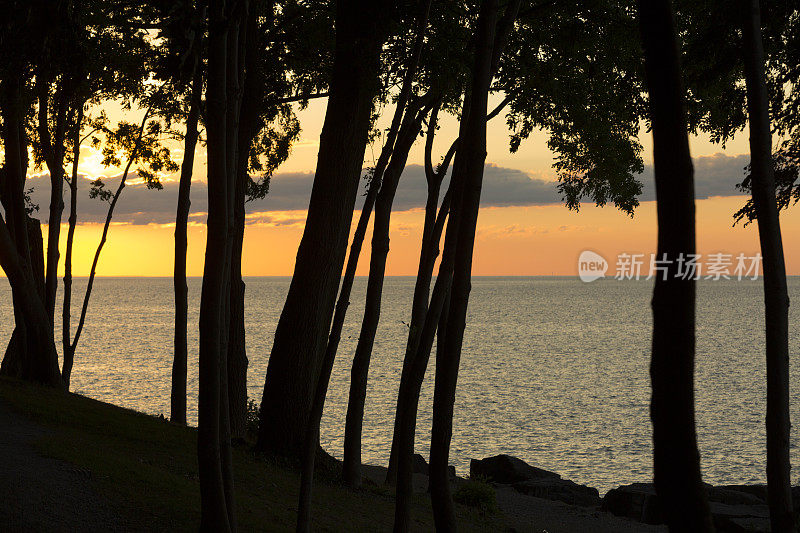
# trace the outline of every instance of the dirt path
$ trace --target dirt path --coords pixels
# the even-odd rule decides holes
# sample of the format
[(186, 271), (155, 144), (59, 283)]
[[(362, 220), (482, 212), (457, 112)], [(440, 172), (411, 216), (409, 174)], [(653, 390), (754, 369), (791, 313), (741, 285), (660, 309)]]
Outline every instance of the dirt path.
[(65, 462), (45, 457), (36, 451), (34, 442), (48, 431), (21, 416), (0, 399), (0, 530), (20, 532), (85, 532), (123, 531), (129, 529), (121, 518), (95, 489), (91, 471), (83, 471)]
[(576, 533), (580, 532), (595, 533), (667, 533), (667, 527), (646, 525), (591, 508), (572, 506), (564, 503), (537, 498), (520, 494), (510, 487), (504, 486), (497, 489), (497, 502), (512, 530), (521, 533)]

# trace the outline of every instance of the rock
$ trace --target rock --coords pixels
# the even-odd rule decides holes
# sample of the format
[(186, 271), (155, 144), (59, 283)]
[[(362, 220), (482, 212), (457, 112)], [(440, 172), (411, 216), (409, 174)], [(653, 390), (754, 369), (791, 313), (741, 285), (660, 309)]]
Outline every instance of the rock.
[[(765, 503), (765, 500), (755, 491), (742, 490), (742, 486), (724, 486), (716, 487), (706, 484), (709, 502), (717, 502), (728, 505), (760, 505)], [(764, 491), (764, 497), (767, 495)]]
[(451, 465), (448, 465), (448, 472), (450, 479), (455, 479), (456, 477), (456, 471), (455, 466)]
[(591, 507), (598, 506), (601, 502), (597, 489), (575, 483), (573, 481), (556, 478), (548, 477), (547, 478), (531, 479), (512, 484), (514, 489), (523, 494), (544, 499), (559, 501), (572, 505)]
[(412, 462), (412, 472), (427, 475), (429, 475), (429, 466), (427, 462), (424, 457), (420, 454), (414, 454)]
[(508, 455), (499, 455), (479, 460), (471, 459), (470, 468), (470, 478), (477, 479), (483, 478), (492, 483), (512, 485), (515, 490), (523, 494), (549, 500), (561, 501), (569, 504), (581, 506), (597, 506), (600, 502), (599, 494), (597, 489), (575, 483), (569, 480), (562, 479), (559, 474), (531, 466), (519, 459)]
[[(757, 486), (732, 486), (714, 487), (706, 484), (712, 517), (716, 530), (721, 533), (757, 533), (769, 531), (769, 517), (768, 508), (760, 496), (765, 493)], [(626, 517), (648, 524), (664, 524), (663, 516), (653, 484), (645, 483), (636, 483), (614, 489), (608, 492), (603, 499), (601, 508), (615, 515)]]
[(617, 516), (626, 517), (647, 524), (663, 524), (663, 517), (653, 484), (647, 483), (635, 483), (610, 490), (605, 496), (602, 501), (601, 509), (609, 512)]
[(479, 460), (472, 459), (470, 463), (470, 478), (484, 478), (491, 482), (505, 484), (512, 484), (524, 481), (544, 478), (557, 479), (561, 479), (558, 474), (534, 467), (517, 458), (503, 454)]
[(727, 485), (716, 487), (714, 488), (719, 489), (728, 490), (751, 495), (759, 499), (761, 503), (766, 503), (767, 499), (767, 489), (765, 484), (755, 484), (753, 485)]
[(715, 529), (719, 533), (769, 533), (770, 530), (769, 519), (746, 517), (734, 517), (719, 521), (715, 515), (714, 520)]
[(719, 533), (765, 533), (770, 531), (769, 512), (767, 505), (763, 504), (751, 505), (728, 505), (711, 501), (710, 507), (715, 528)]

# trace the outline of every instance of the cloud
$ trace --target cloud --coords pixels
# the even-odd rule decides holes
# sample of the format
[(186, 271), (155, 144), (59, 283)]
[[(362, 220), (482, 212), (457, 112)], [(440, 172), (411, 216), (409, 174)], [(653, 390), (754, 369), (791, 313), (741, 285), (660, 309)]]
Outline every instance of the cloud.
[[(487, 164), (484, 175), (481, 203), (482, 207), (542, 206), (562, 204), (555, 182), (514, 169)], [(301, 225), (305, 220), (303, 211), (307, 209), (314, 178), (313, 173), (279, 173), (273, 177), (267, 198), (246, 204), (248, 223), (282, 226)], [(143, 184), (133, 183), (125, 187), (115, 211), (114, 222), (137, 224), (166, 224), (174, 222), (178, 185), (177, 181), (167, 181), (163, 190), (148, 190)], [(718, 196), (732, 196), (741, 194), (734, 187), (744, 176), (743, 168), (749, 163), (747, 155), (729, 156), (720, 154), (695, 158), (695, 182), (697, 199), (703, 199)], [(401, 211), (424, 207), (427, 188), (422, 165), (411, 164), (407, 166), (398, 188), (394, 205), (394, 210)], [(83, 176), (79, 184), (79, 222), (103, 223), (109, 204), (88, 197), (89, 179)], [(49, 198), (49, 175), (45, 173), (30, 177), (28, 187), (34, 187), (32, 202), (40, 206), (38, 217), (45, 220)], [(196, 222), (204, 221), (207, 210), (207, 185), (200, 181), (193, 181), (191, 193), (191, 219)], [(648, 165), (639, 179), (644, 185), (641, 201), (651, 201), (655, 199), (652, 167)], [(364, 183), (361, 182), (356, 205), (358, 210), (363, 203)], [(65, 186), (65, 221), (69, 206), (68, 190)], [(107, 186), (114, 188), (119, 179), (106, 179)], [(447, 179), (443, 185), (443, 192), (447, 186)]]
[[(722, 153), (712, 155), (693, 158), (695, 177), (695, 195), (697, 199), (705, 199), (717, 196), (738, 196), (743, 194), (734, 187), (742, 181), (745, 175), (744, 169), (749, 163), (749, 155), (728, 156)], [(640, 201), (655, 201), (654, 175), (652, 166), (648, 165), (639, 179), (644, 185)]]

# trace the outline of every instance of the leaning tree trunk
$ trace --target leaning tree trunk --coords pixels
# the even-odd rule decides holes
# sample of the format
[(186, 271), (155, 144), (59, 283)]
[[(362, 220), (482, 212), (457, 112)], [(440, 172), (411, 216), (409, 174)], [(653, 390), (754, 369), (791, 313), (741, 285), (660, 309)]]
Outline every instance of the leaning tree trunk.
[[(26, 320), (24, 315), (20, 312), (20, 317), (17, 321), (17, 325), (14, 329), (0, 368), (0, 374), (21, 377), (30, 370), (25, 368), (26, 362), (26, 354), (34, 353), (37, 349), (38, 337), (34, 334), (29, 332), (29, 328), (26, 324), (30, 320)], [(45, 302), (45, 270), (43, 240), (40, 221), (26, 215), (28, 245), (30, 253), (32, 275), (37, 296), (41, 301)], [(24, 297), (17, 291), (12, 289), (12, 295), (14, 299)]]
[(64, 169), (64, 147), (65, 143), (67, 107), (62, 88), (57, 99), (55, 113), (55, 131), (52, 137), (49, 125), (49, 116), (50, 100), (48, 92), (48, 84), (45, 77), (39, 84), (39, 99), (38, 124), (39, 138), (44, 156), (50, 175), (51, 187), (48, 226), (47, 253), (45, 281), (45, 306), (52, 328), (54, 321), (57, 288), (58, 282), (57, 273), (59, 258), (59, 246), (61, 223), (64, 206), (63, 195)]
[[(418, 406), (417, 401), (397, 409), (397, 415), (401, 419), (395, 425), (402, 430), (397, 432), (396, 457), (397, 455), (396, 496), (394, 532), (407, 532), (411, 525), (411, 516), (410, 512), (413, 493), (412, 481), (413, 477), (412, 462), (414, 450), (414, 431)], [(450, 244), (446, 246), (439, 269), (427, 312), (422, 326), (416, 355), (411, 359), (408, 384), (422, 383), (440, 318), (447, 301), (453, 278), (454, 243), (452, 238)], [(453, 227), (452, 218), (449, 227)]]
[(18, 331), (15, 340), (14, 335), (4, 358), (12, 358), (2, 367), (19, 370), (18, 376), (24, 379), (43, 383), (57, 387), (63, 386), (58, 366), (58, 357), (53, 340), (52, 327), (45, 308), (43, 282), (36, 280), (42, 276), (36, 274), (37, 269), (33, 259), (38, 255), (41, 263), (41, 233), (40, 231), (38, 253), (31, 253), (29, 234), (31, 227), (25, 208), (23, 193), (27, 167), (27, 143), (25, 139), (25, 123), (21, 100), (21, 79), (5, 79), (0, 85), (2, 101), (4, 160), (0, 195), (5, 213), (3, 225), (8, 240), (2, 246), (12, 245), (14, 249), (3, 250), (3, 267), (9, 278), (12, 290), (15, 318)]
[[(372, 188), (359, 221), (356, 237), (360, 236), (360, 240), (355, 240), (348, 261), (347, 273), (338, 304), (334, 321), (317, 384), (311, 411), (304, 438), (302, 453), (301, 483), (298, 510), (297, 533), (310, 531), (311, 521), (311, 503), (315, 462), (319, 440), (321, 419), (335, 357), (348, 300), (356, 264), (370, 212), (369, 197), (375, 198)], [(400, 137), (393, 151), (391, 162), (386, 170), (385, 178), (381, 183), (381, 192), (384, 186), (396, 190), (398, 180), (407, 159), (407, 155), (414, 138), (411, 134), (413, 127), (406, 123), (399, 131)], [(359, 441), (358, 458), (353, 462), (352, 449), (350, 457), (350, 478), (344, 477), (348, 482), (355, 485), (354, 480), (360, 481), (360, 443)], [(422, 114), (411, 121), (416, 127), (414, 134), (418, 131)], [(373, 181), (370, 187), (377, 187), (377, 182)], [(363, 398), (361, 408), (363, 414)], [(417, 112), (413, 109), (412, 116)], [(345, 449), (347, 455), (347, 443)]]
[(328, 106), (322, 131), (315, 178), (304, 232), (298, 251), (293, 279), (277, 328), (266, 376), (261, 408), (258, 448), (289, 456), (296, 455), (301, 448), (318, 379), (345, 256), (349, 232), (368, 133), (373, 100), (377, 90), (379, 57), (390, 10), (386, 2), (370, 2), (363, 0), (341, 0), (336, 7), (336, 43)]
[[(402, 118), (410, 96), (414, 78), (424, 42), (424, 35), (430, 8), (431, 0), (426, 0), (423, 4), (423, 9), (417, 18), (417, 30), (414, 46), (409, 58), (400, 93), (395, 106), (395, 110), (386, 141), (379, 157), (353, 238), (346, 268), (336, 307), (326, 350), (326, 357), (335, 357), (340, 340), (360, 253), (366, 233), (369, 220), (381, 187), (385, 170), (394, 151), (394, 147), (402, 122)], [(352, 487), (358, 487), (361, 481), (360, 442), (357, 457), (347, 451), (347, 437), (345, 437), (345, 449), (343, 465), (343, 481)]]
[(0, 215), (0, 266), (4, 271), (15, 294), (15, 305), (19, 306), (19, 312), (24, 322), (26, 335), (30, 340), (22, 339), (18, 342), (25, 342), (29, 350), (26, 356), (37, 353), (43, 353), (49, 359), (54, 359), (55, 367), (48, 375), (43, 371), (49, 368), (40, 366), (41, 361), (37, 358), (27, 357), (19, 362), (19, 374), (22, 378), (58, 387), (62, 386), (57, 364), (57, 356), (41, 294), (43, 288), (32, 275), (30, 265), (25, 264), (25, 260), (18, 252), (5, 220)]
[(409, 108), (404, 119), (392, 157), (381, 184), (376, 203), (366, 300), (361, 330), (352, 365), (344, 441), (344, 479), (352, 486), (360, 485), (361, 451), (361, 441), (368, 375), (373, 345), (380, 317), (383, 284), (389, 247), (389, 230), (392, 206), (401, 175), (405, 167), (409, 152), (420, 131), (423, 116), (427, 113), (427, 109), (419, 110), (419, 103)]
[(64, 383), (69, 383), (75, 351), (81, 337), (87, 315), (100, 256), (107, 240), (115, 209), (121, 195), (126, 186), (131, 167), (138, 157), (143, 137), (152, 109), (146, 111), (139, 128), (136, 140), (118, 185), (110, 201), (99, 243), (95, 251), (90, 269), (80, 314), (74, 337), (69, 345), (69, 364), (67, 364), (67, 358), (65, 354), (65, 361), (62, 371)]
[[(429, 187), (428, 199), (433, 208), (433, 217), (429, 225), (427, 214), (423, 234), (422, 248), (415, 289), (423, 299), (419, 300), (415, 296), (412, 308), (412, 315), (398, 394), (393, 437), (385, 484), (393, 485), (397, 484), (397, 459), (403, 434), (410, 434), (410, 438), (404, 439), (412, 444), (411, 455), (413, 455), (413, 447), (416, 424), (416, 416), (422, 384), (427, 367), (430, 350), (422, 354), (424, 360), (416, 364), (415, 359), (418, 354), (424, 325), (429, 309), (430, 288), (435, 262), (439, 255), (439, 245), (445, 221), (449, 211), (450, 193), (446, 193), (437, 217), (436, 213), (439, 184), (433, 195)], [(408, 417), (403, 413), (412, 408), (414, 413)]]
[(756, 213), (763, 264), (763, 275), (765, 307), (767, 388), (766, 432), (767, 438), (767, 475), (771, 528), (773, 532), (795, 531), (790, 476), (790, 440), (788, 319), (789, 301), (783, 248), (776, 196), (768, 97), (765, 74), (765, 61), (762, 41), (760, 8), (758, 0), (750, 0), (742, 3), (743, 29), (743, 51), (750, 131), (751, 173), (752, 198)]
[(198, 135), (198, 124), (200, 112), (203, 79), (202, 68), (198, 65), (192, 81), (192, 97), (188, 116), (186, 122), (186, 132), (184, 140), (184, 154), (180, 174), (174, 243), (174, 274), (173, 279), (175, 302), (174, 356), (172, 370), (170, 416), (172, 423), (186, 424), (187, 399), (186, 401), (188, 354), (187, 330), (188, 324), (188, 291), (186, 271), (187, 237), (188, 218), (191, 204), (190, 197), (194, 158)]
[(458, 205), (454, 203), (446, 238), (454, 240), (453, 279), (448, 298), (446, 331), (438, 333), (444, 342), (437, 355), (430, 454), (430, 489), (436, 527), (440, 531), (455, 531), (456, 525), (449, 480), (448, 465), (456, 387), (469, 297), (473, 251), (486, 153), (486, 118), (489, 86), (492, 78), (492, 60), (497, 24), (498, 0), (482, 1), (476, 36), (476, 50), (469, 95), (462, 117), (467, 121), (459, 140), (460, 146), (456, 155), (453, 180), (459, 180), (461, 192)]
[[(453, 142), (445, 155), (441, 164), (434, 170), (432, 162), (432, 148), (437, 126), (438, 106), (435, 106), (429, 122), (425, 151), (425, 171), (428, 188), (420, 256), (412, 304), (412, 311), (398, 394), (393, 437), (385, 483), (391, 485), (396, 485), (398, 465), (397, 457), (400, 440), (411, 441), (412, 447), (409, 457), (413, 456), (413, 443), (419, 398), (431, 349), (422, 354), (423, 360), (418, 364), (413, 363), (421, 341), (423, 327), (428, 309), (433, 270), (440, 251), (439, 246), (444, 225), (449, 212), (451, 193), (449, 187), (439, 208), (438, 203), (441, 184), (458, 146), (458, 138)], [(506, 25), (502, 19), (498, 26), (495, 50), (504, 45), (506, 34), (513, 25), (509, 15), (509, 21)], [(486, 116), (487, 122), (498, 115), (511, 102), (510, 94)], [(403, 416), (402, 411), (413, 407), (413, 417)], [(495, 73), (498, 61), (493, 57), (492, 68)], [(411, 435), (402, 436), (403, 432)], [(407, 419), (405, 425), (400, 424)]]
[(69, 182), (70, 196), (70, 213), (68, 219), (68, 229), (64, 261), (64, 276), (63, 280), (64, 292), (62, 307), (62, 338), (63, 360), (61, 372), (65, 387), (69, 391), (71, 373), (74, 362), (74, 350), (71, 340), (71, 309), (72, 287), (72, 260), (75, 230), (77, 223), (77, 186), (80, 152), (81, 136), (80, 136), (83, 119), (83, 104), (78, 104), (76, 120), (71, 133), (73, 154), (71, 178)]
[(656, 188), (658, 229), (657, 258), (668, 260), (666, 273), (656, 277), (652, 301), (653, 323), (651, 374), (652, 385), (651, 416), (653, 427), (654, 471), (655, 486), (664, 515), (671, 531), (709, 531), (713, 530), (705, 489), (702, 484), (695, 426), (694, 395), (695, 319), (695, 280), (677, 276), (678, 258), (696, 254), (693, 170), (688, 141), (686, 115), (673, 13), (670, 0), (640, 0), (638, 6), (653, 135), (653, 156)]

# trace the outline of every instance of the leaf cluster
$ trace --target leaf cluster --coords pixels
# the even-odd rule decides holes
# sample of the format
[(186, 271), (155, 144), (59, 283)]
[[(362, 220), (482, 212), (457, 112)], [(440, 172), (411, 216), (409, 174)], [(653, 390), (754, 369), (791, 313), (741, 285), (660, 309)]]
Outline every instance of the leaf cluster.
[(575, 4), (552, 2), (527, 3), (523, 8), (501, 64), (495, 88), (513, 96), (507, 121), (511, 133), (510, 146), (513, 153), (537, 129), (549, 133), (548, 146), (555, 154), (554, 168), (560, 181), (559, 188), (567, 207), (577, 210), (581, 201), (588, 198), (600, 207), (609, 202), (632, 216), (642, 186), (635, 176), (643, 171), (642, 148), (638, 140), (639, 124), (646, 113), (638, 37), (632, 5), (612, 0), (592, 0)]

